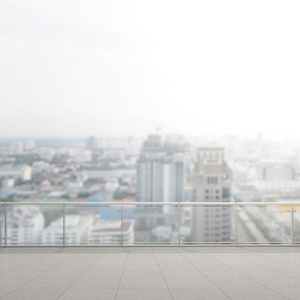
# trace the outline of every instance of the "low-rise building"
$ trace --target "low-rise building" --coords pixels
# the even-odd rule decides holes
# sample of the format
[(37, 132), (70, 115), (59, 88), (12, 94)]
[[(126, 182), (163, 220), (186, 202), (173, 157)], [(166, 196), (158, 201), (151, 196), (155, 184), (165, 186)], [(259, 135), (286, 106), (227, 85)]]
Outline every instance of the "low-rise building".
[(16, 180), (20, 179), (23, 181), (27, 181), (31, 180), (31, 178), (32, 170), (30, 166), (26, 165), (21, 165), (23, 166), (0, 166), (0, 178), (6, 179), (7, 178), (12, 178)]

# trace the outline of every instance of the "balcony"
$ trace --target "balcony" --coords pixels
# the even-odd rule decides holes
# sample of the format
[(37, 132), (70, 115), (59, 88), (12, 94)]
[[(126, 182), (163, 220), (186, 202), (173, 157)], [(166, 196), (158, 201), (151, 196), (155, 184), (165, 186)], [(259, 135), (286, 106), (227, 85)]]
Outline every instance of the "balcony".
[(77, 203), (7, 202), (0, 205), (1, 226), (0, 269), (0, 299), (7, 299), (131, 299), (299, 299), (300, 287), (300, 277), (299, 218), (297, 214), (297, 204), (291, 202), (277, 203), (235, 203), (231, 202), (209, 203), (125, 203), (121, 202), (91, 203)]
[(147, 247), (0, 247), (0, 299), (20, 299), (24, 300), (39, 299), (92, 299), (118, 300), (151, 299), (175, 300), (198, 299), (276, 299), (299, 299), (300, 287), (300, 251), (299, 247), (161, 247)]

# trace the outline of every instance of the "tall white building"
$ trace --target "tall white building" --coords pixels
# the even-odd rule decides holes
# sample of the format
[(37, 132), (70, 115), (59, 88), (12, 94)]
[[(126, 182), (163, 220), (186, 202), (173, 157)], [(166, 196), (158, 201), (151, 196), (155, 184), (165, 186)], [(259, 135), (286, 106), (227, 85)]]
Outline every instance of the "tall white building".
[[(42, 241), (42, 234), (44, 227), (44, 217), (38, 206), (24, 205), (22, 206), (14, 206), (11, 208), (9, 207), (7, 214), (7, 243), (11, 245), (24, 244), (40, 244)], [(4, 230), (4, 226), (2, 226), (2, 231)], [(2, 232), (2, 236), (4, 236), (4, 232)]]
[(92, 151), (94, 151), (97, 147), (97, 140), (94, 136), (90, 136), (87, 140), (86, 145), (86, 149)]
[[(219, 147), (206, 147), (204, 148), (199, 148), (197, 154), (197, 159), (195, 167), (195, 172), (193, 180), (193, 186), (195, 190), (195, 202), (229, 202), (231, 199), (231, 172), (224, 158), (224, 149)], [(192, 242), (217, 243), (224, 243), (232, 241), (231, 223), (232, 217), (232, 208), (227, 206), (208, 206), (194, 206), (193, 210), (192, 225)]]
[(178, 202), (183, 201), (184, 183), (184, 155), (177, 149), (170, 149), (166, 150), (162, 144), (160, 135), (150, 135), (144, 143), (141, 156), (137, 164), (137, 193), (138, 201), (145, 202)]

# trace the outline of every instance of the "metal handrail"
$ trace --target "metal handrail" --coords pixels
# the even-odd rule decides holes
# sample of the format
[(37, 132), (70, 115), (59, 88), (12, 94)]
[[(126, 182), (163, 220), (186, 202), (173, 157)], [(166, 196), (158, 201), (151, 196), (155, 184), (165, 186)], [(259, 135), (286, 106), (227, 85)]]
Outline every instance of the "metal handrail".
[[(220, 244), (224, 244), (236, 246), (245, 245), (262, 245), (281, 244), (293, 246), (297, 246), (295, 239), (295, 219), (294, 214), (296, 213), (295, 206), (300, 205), (300, 202), (295, 201), (279, 202), (235, 202), (231, 201), (223, 202), (129, 202), (117, 201), (95, 202), (73, 202), (65, 201), (61, 202), (0, 202), (0, 207), (4, 208), (3, 229), (3, 235), (4, 246), (16, 246), (16, 243), (11, 243), (8, 245), (8, 228), (7, 216), (9, 207), (17, 205), (21, 206), (26, 205), (30, 205), (55, 206), (62, 207), (63, 226), (62, 231), (62, 246), (74, 245), (65, 241), (68, 239), (66, 232), (66, 206), (97, 206), (101, 207), (116, 206), (121, 206), (120, 213), (121, 228), (120, 233), (120, 246), (125, 246), (124, 237), (124, 217), (125, 207), (132, 206), (140, 206), (140, 205), (149, 207), (153, 206), (173, 206), (178, 208), (178, 238), (177, 245), (179, 246), (191, 244), (192, 245), (212, 244), (216, 245)], [(273, 205), (288, 206), (292, 208), (286, 212), (290, 213), (291, 237), (291, 241), (289, 244), (277, 242), (270, 242), (266, 244), (258, 242), (244, 243), (239, 242), (237, 217), (239, 212), (238, 208), (253, 206), (275, 206)], [(235, 234), (234, 241), (226, 242), (188, 242), (182, 243), (181, 240), (182, 237), (181, 232), (181, 222), (182, 218), (181, 213), (182, 208), (193, 206), (228, 206), (234, 208), (235, 221), (233, 226), (235, 230)], [(158, 244), (165, 244), (165, 242), (134, 242), (134, 245), (139, 244), (149, 245)], [(170, 245), (174, 246), (174, 242), (169, 242)], [(42, 243), (35, 243), (40, 245), (46, 245)], [(81, 245), (87, 245), (83, 243), (78, 243)], [(32, 245), (33, 243), (28, 243), (28, 245)], [(107, 246), (106, 242), (102, 243)]]
[(169, 202), (124, 202), (120, 201), (92, 202), (75, 202), (64, 201), (60, 202), (0, 202), (0, 205), (38, 205), (63, 205), (61, 204), (70, 205), (106, 205), (104, 206), (111, 205), (162, 205), (160, 206), (167, 205), (176, 205), (174, 206), (183, 205), (227, 205), (232, 206), (239, 205), (237, 206), (250, 205), (255, 205), (253, 206), (260, 205), (264, 206), (267, 205), (287, 205), (285, 206), (292, 205), (300, 205), (300, 202), (243, 202), (214, 202)]

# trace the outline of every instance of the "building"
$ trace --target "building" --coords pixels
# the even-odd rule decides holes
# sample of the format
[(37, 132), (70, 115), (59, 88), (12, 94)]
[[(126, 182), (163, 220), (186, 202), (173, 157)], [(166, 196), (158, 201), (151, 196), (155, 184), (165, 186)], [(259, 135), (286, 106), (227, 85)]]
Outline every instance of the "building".
[[(66, 243), (72, 245), (87, 244), (89, 231), (91, 231), (93, 227), (93, 223), (94, 219), (92, 216), (82, 216), (74, 214), (66, 214), (65, 223)], [(44, 231), (43, 234), (43, 244), (51, 245), (54, 244), (58, 244), (62, 243), (63, 229), (63, 219), (62, 217), (52, 222)]]
[(31, 150), (35, 148), (36, 146), (35, 141), (33, 140), (28, 140), (27, 142), (26, 140), (25, 146), (25, 150)]
[(116, 191), (119, 187), (119, 183), (118, 178), (114, 177), (110, 177), (112, 178), (107, 178), (107, 180), (105, 186), (105, 190), (112, 192)]
[(125, 149), (126, 155), (128, 157), (134, 156), (138, 156), (140, 151), (140, 143), (134, 138), (136, 137), (131, 136), (127, 138), (126, 145)]
[(166, 150), (161, 141), (161, 137), (158, 135), (149, 135), (148, 139), (144, 142), (141, 155), (137, 164), (137, 197), (139, 202), (179, 202), (183, 201), (184, 187), (184, 155), (176, 149), (170, 149)]
[[(24, 205), (22, 206), (14, 206), (8, 210), (7, 215), (7, 244), (12, 245), (20, 245), (24, 244), (28, 245), (30, 244), (34, 245), (42, 243), (42, 234), (44, 227), (45, 220), (43, 215), (38, 206)], [(2, 231), (4, 230), (4, 224), (2, 227)], [(2, 236), (4, 236), (4, 232), (2, 232)]]
[(123, 148), (105, 148), (107, 149), (102, 149), (103, 153), (103, 154), (102, 158), (106, 160), (118, 161), (122, 161), (125, 160), (125, 149)]
[(31, 167), (27, 165), (22, 165), (24, 166), (0, 166), (0, 178), (6, 179), (8, 178), (12, 178), (16, 180), (20, 179), (20, 180), (24, 181), (28, 181), (32, 179), (31, 178), (32, 168)]
[[(193, 185), (195, 192), (195, 202), (229, 202), (231, 199), (231, 172), (224, 158), (224, 148), (206, 147), (198, 149), (193, 181)], [(232, 218), (231, 213), (232, 208), (225, 206), (194, 206), (192, 218), (192, 237), (191, 242), (212, 243), (222, 243), (231, 242), (231, 222)]]
[(264, 160), (257, 165), (257, 179), (260, 181), (292, 181), (296, 179), (296, 174), (295, 169), (292, 163), (288, 161)]
[(14, 179), (12, 178), (8, 178), (10, 179), (4, 179), (2, 182), (2, 187), (5, 188), (10, 188), (14, 187)]
[(300, 181), (298, 181), (296, 168), (290, 161), (278, 160), (264, 160), (257, 164), (257, 179), (255, 185), (258, 191), (268, 194), (281, 194), (283, 195), (291, 193), (300, 191)]
[(86, 149), (92, 151), (96, 150), (97, 146), (97, 141), (95, 137), (93, 136), (91, 136), (87, 139), (86, 144)]
[(11, 149), (14, 153), (19, 154), (23, 152), (23, 143), (20, 141), (15, 141), (17, 142), (13, 142), (11, 145)]
[(99, 219), (95, 224), (93, 229), (89, 232), (88, 243), (91, 244), (101, 245), (105, 244), (110, 245), (114, 245), (121, 244), (122, 240), (121, 233), (123, 233), (123, 244), (133, 244), (134, 240), (134, 220), (123, 220), (123, 228), (120, 220), (107, 220)]

